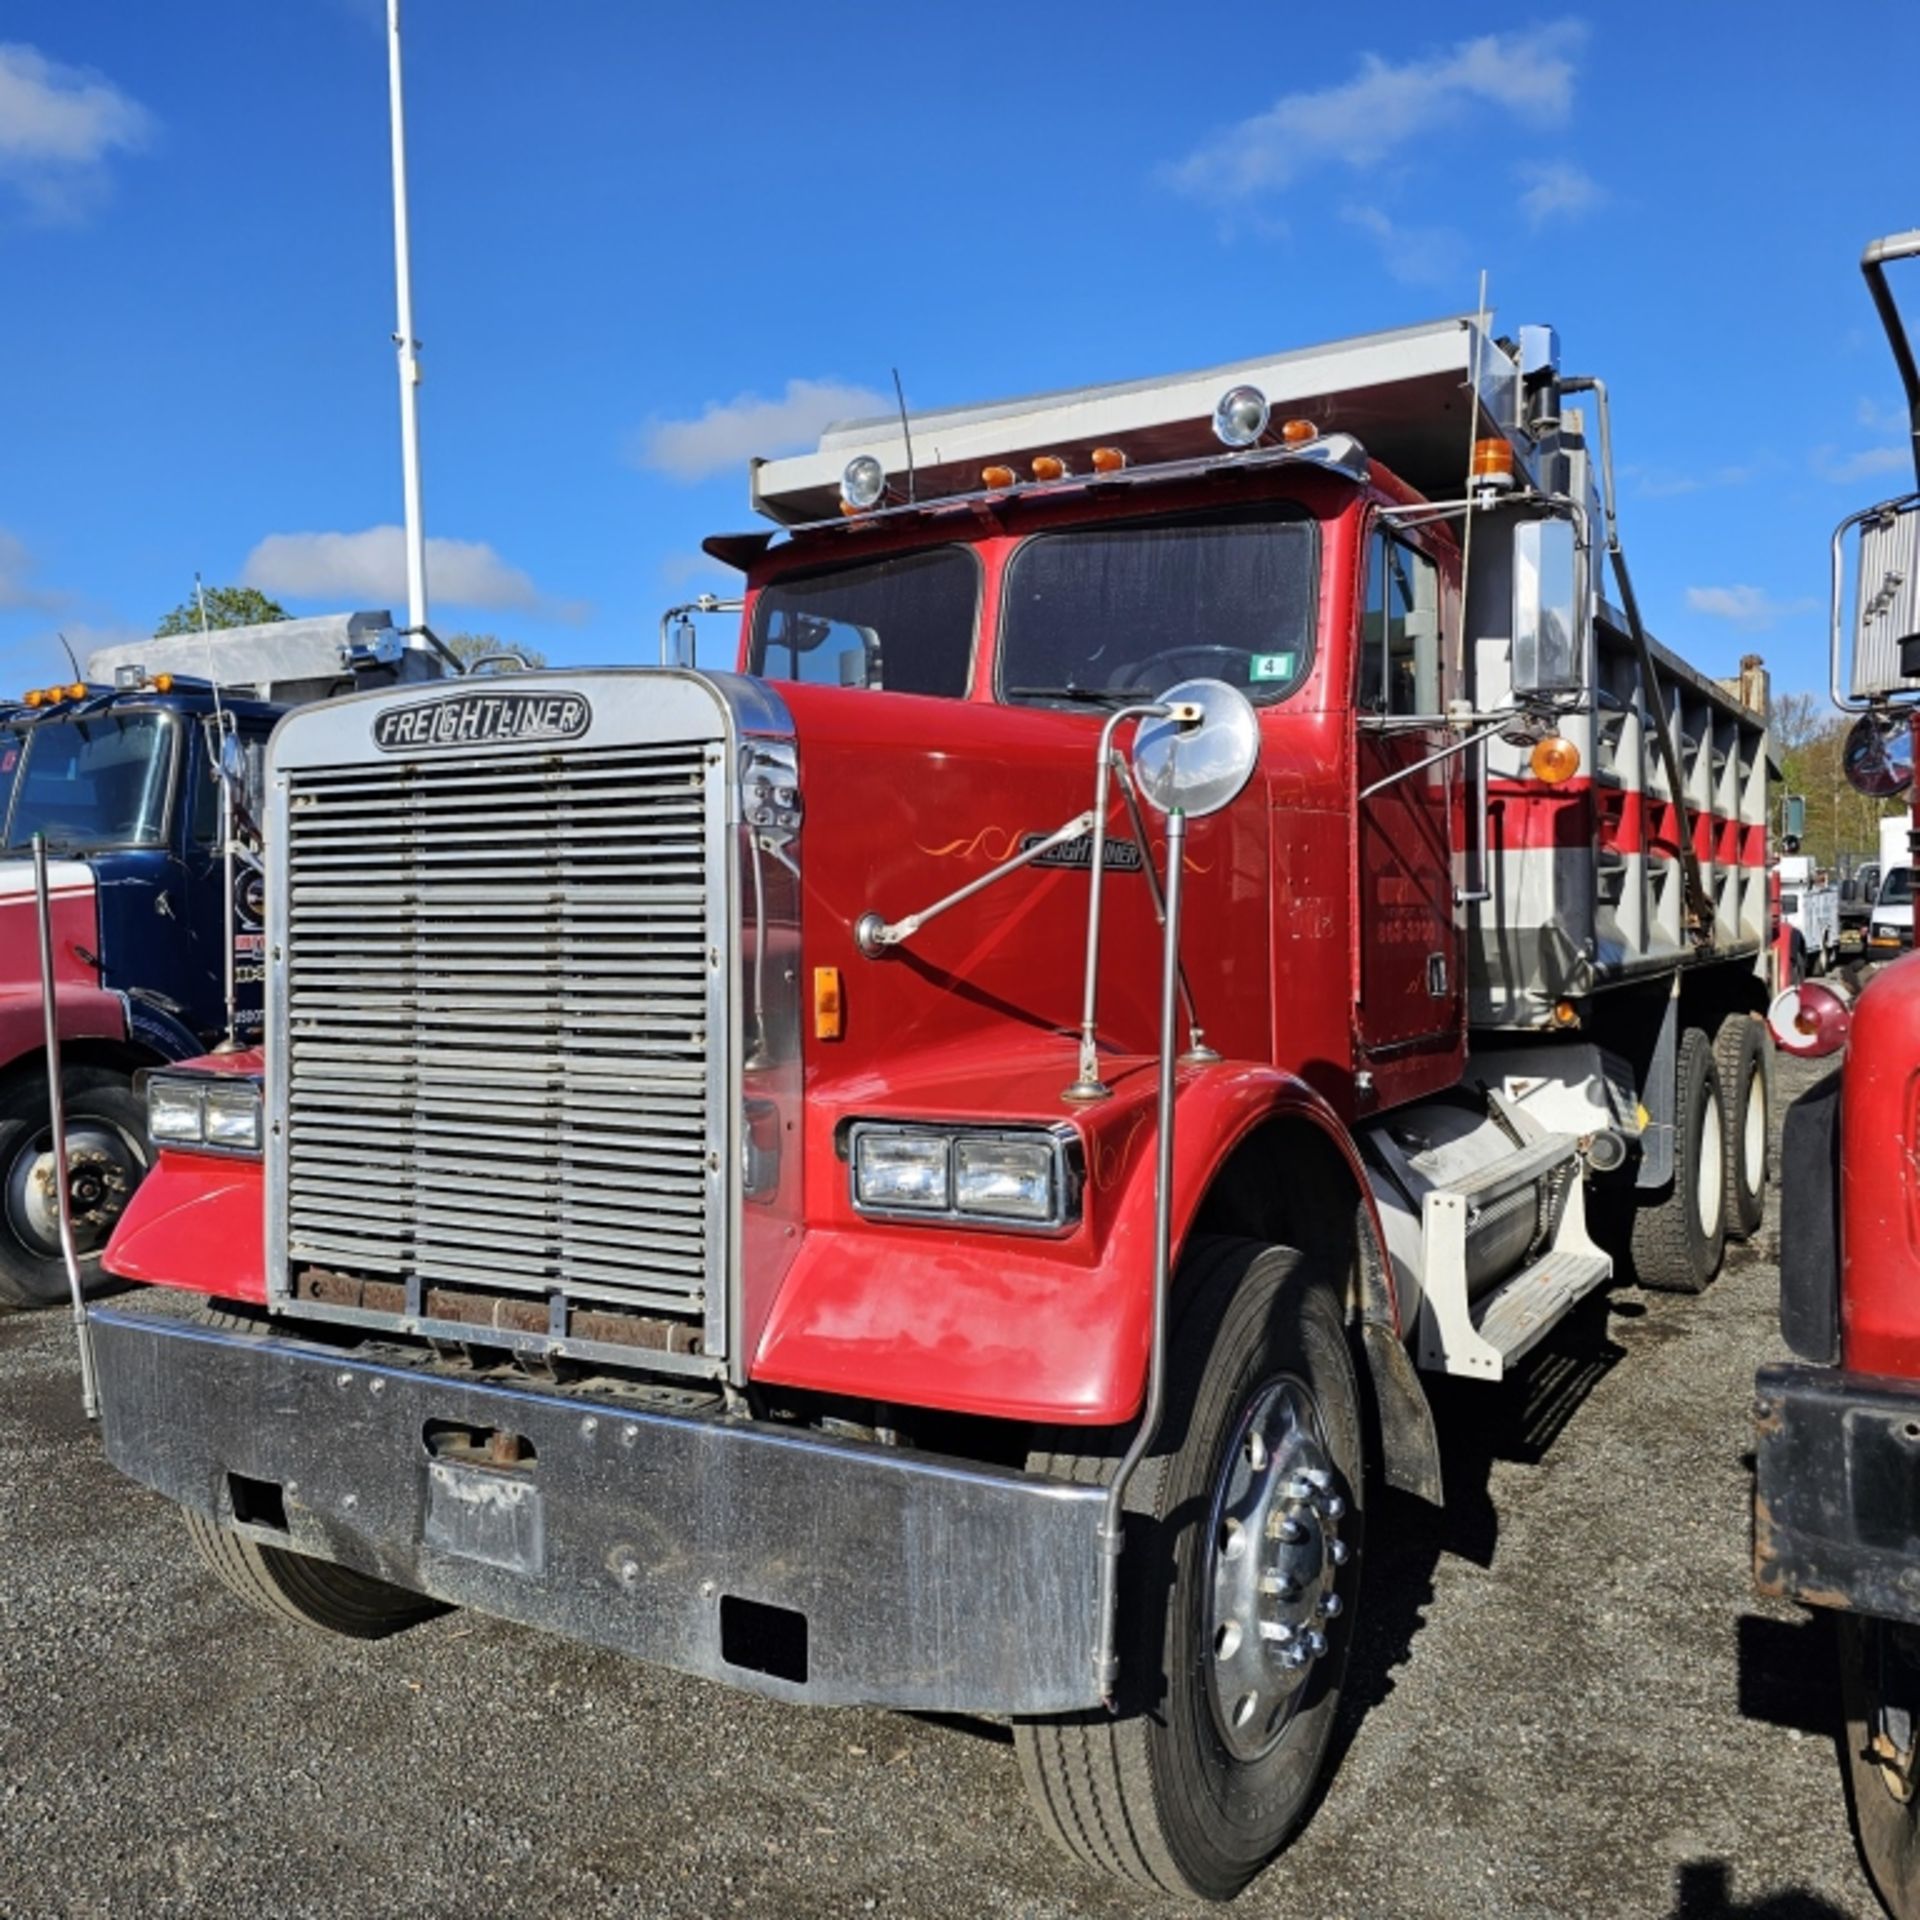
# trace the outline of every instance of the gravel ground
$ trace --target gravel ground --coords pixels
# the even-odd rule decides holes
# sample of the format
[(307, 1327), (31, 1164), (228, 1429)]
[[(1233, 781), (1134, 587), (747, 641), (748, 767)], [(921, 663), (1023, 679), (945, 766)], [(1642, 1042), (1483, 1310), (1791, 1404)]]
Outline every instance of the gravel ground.
[[(379, 1646), (326, 1642), (251, 1616), (200, 1573), (174, 1512), (110, 1472), (79, 1415), (65, 1317), (42, 1313), (0, 1325), (0, 1914), (390, 1915), (1137, 1915), (1175, 1910), (1092, 1880), (1052, 1853), (1025, 1807), (1010, 1748), (993, 1728), (773, 1705), (472, 1616), (450, 1616)], [(1826, 1633), (1795, 1610), (1758, 1604), (1748, 1584), (1751, 1382), (1756, 1363), (1776, 1352), (1774, 1217), (1698, 1301), (1615, 1291), (1509, 1390), (1464, 1389), (1441, 1405), (1452, 1495), (1445, 1518), (1396, 1499), (1376, 1507), (1343, 1761), (1307, 1831), (1234, 1909), (1249, 1916), (1480, 1920), (1509, 1914), (1803, 1920), (1878, 1913), (1855, 1863), (1830, 1736), (1831, 1666)], [(1783, 1094), (1812, 1077), (1788, 1063)]]

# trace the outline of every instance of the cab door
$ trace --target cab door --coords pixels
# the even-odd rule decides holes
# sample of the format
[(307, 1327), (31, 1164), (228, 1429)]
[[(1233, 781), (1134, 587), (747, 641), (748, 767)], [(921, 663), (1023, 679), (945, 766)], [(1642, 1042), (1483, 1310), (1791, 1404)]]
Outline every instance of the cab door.
[(1454, 898), (1463, 755), (1421, 765), (1454, 742), (1443, 720), (1449, 679), (1457, 685), (1457, 639), (1444, 631), (1445, 583), (1438, 562), (1415, 541), (1378, 522), (1367, 542), (1356, 688), (1357, 1053), (1361, 1064), (1377, 1074), (1391, 1062), (1450, 1052), (1461, 1031), (1465, 993)]

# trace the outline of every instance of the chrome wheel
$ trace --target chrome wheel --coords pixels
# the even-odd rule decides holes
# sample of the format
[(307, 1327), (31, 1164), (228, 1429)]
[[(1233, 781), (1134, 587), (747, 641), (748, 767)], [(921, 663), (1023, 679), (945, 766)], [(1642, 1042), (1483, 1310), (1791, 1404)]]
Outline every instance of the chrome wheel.
[[(76, 1249), (82, 1255), (98, 1252), (104, 1245), (145, 1170), (144, 1160), (115, 1126), (95, 1118), (71, 1121), (67, 1130), (68, 1188)], [(16, 1239), (32, 1253), (51, 1258), (60, 1255), (57, 1175), (50, 1133), (44, 1132), (22, 1143), (6, 1171), (4, 1199), (6, 1222)]]
[(1244, 1409), (1219, 1467), (1211, 1505), (1206, 1636), (1208, 1690), (1219, 1735), (1234, 1759), (1254, 1761), (1275, 1747), (1306, 1688), (1314, 1664), (1327, 1650), (1326, 1624), (1342, 1610), (1335, 1583), (1349, 1550), (1337, 1532), (1347, 1504), (1334, 1487), (1335, 1470), (1314, 1398), (1302, 1380), (1284, 1375), (1262, 1386)]
[(1718, 1094), (1709, 1086), (1703, 1104), (1695, 1188), (1698, 1219), (1702, 1233), (1710, 1238), (1717, 1232), (1721, 1222), (1724, 1192), (1724, 1141), (1721, 1109)]

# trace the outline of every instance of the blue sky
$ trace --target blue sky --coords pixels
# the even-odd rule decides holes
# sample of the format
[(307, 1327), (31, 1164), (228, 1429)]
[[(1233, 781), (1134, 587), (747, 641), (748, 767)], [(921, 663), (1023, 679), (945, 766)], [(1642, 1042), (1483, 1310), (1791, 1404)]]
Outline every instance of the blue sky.
[[(704, 533), (747, 526), (745, 456), (789, 450), (901, 371), (916, 407), (1182, 369), (1469, 308), (1483, 266), (1500, 325), (1552, 320), (1571, 363), (1613, 387), (1627, 552), (1655, 630), (1713, 672), (1761, 651), (1782, 688), (1822, 684), (1826, 538), (1841, 513), (1907, 485), (1894, 375), (1855, 266), (1865, 239), (1920, 223), (1920, 7), (1624, 4), (1557, 15), (1480, 9), (1464, 26), (1432, 9), (1057, 1), (1011, 10), (648, 6), (593, 0), (407, 0), (408, 101), (433, 624), (527, 640), (563, 663), (650, 659), (662, 606), (729, 580), (698, 553)], [(206, 580), (256, 580), (300, 611), (403, 603), (381, 0), (10, 0), (0, 42), (0, 689), (63, 674), (57, 641), (129, 637)], [(1920, 267), (1905, 282), (1920, 327)]]

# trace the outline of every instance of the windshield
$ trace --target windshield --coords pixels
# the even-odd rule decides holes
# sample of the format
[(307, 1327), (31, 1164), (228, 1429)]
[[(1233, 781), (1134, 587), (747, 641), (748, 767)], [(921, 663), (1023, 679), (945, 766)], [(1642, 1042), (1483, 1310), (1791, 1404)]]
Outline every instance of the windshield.
[(1221, 679), (1260, 703), (1282, 699), (1301, 685), (1311, 664), (1316, 614), (1317, 537), (1314, 523), (1292, 507), (1276, 507), (1254, 513), (1153, 524), (1118, 524), (1034, 537), (1018, 551), (1008, 571), (998, 678), (1003, 698), (1054, 702), (1092, 695), (1149, 697), (1193, 677)]
[(134, 712), (43, 722), (23, 734), (2, 735), (8, 749), (20, 748), (8, 812), (6, 844), (10, 851), (29, 847), (35, 833), (44, 833), (51, 850), (76, 851), (163, 844), (170, 759), (170, 725), (162, 714)]
[(1911, 868), (1900, 867), (1890, 870), (1885, 877), (1878, 903), (1882, 905), (1908, 905), (1913, 900)]
[(776, 581), (762, 591), (756, 604), (748, 671), (769, 679), (960, 698), (968, 692), (979, 594), (979, 564), (970, 549), (952, 546)]

